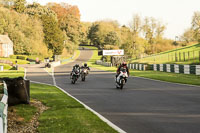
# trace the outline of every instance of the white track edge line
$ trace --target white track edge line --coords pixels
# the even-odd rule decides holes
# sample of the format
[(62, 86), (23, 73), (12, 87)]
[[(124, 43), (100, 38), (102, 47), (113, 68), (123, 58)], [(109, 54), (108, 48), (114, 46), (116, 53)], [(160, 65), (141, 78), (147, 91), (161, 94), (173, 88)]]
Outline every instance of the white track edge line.
[[(53, 85), (49, 84), (36, 81), (30, 81), (33, 83), (37, 83), (51, 86), (55, 86), (56, 87), (66, 94), (74, 99), (81, 104), (87, 109), (92, 112), (97, 116), (103, 121), (106, 123), (111, 127), (120, 133), (126, 133), (126, 132), (114, 124), (104, 117), (88, 106), (79, 100), (68, 93), (61, 88), (56, 85)], [(26, 68), (25, 70), (25, 75), (26, 75)], [(27, 78), (26, 77), (26, 76), (23, 77)]]
[(73, 96), (61, 88), (57, 86), (56, 87), (58, 88), (63, 92), (74, 99), (81, 104), (87, 109), (92, 112), (97, 116), (103, 121), (106, 123), (111, 127), (120, 133), (126, 133), (126, 132), (114, 124), (103, 116), (88, 106)]

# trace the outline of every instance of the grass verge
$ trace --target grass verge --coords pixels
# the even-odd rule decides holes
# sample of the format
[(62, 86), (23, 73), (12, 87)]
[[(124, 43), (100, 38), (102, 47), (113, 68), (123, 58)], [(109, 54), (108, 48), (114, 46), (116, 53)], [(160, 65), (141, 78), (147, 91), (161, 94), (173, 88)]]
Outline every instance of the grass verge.
[(28, 104), (19, 104), (21, 105), (17, 105), (13, 107), (10, 108), (14, 108), (15, 111), (16, 109), (16, 114), (24, 119), (22, 122), (29, 122), (32, 118), (34, 114), (35, 116), (36, 111), (37, 113), (37, 108), (33, 106), (31, 106)]
[[(143, 77), (153, 79), (164, 81), (176, 83), (188, 84), (193, 85), (200, 85), (200, 76), (195, 75), (191, 74), (190, 75), (182, 74), (171, 73), (155, 71), (145, 71), (131, 70), (130, 73), (131, 76)], [(98, 52), (97, 50), (93, 50), (93, 55), (89, 61), (88, 60), (88, 65), (95, 68), (107, 71), (116, 72), (117, 67), (107, 67), (100, 65), (95, 64), (95, 61), (100, 59), (102, 57), (98, 56)]]
[(115, 130), (110, 127), (105, 123), (102, 121), (95, 115), (86, 109), (79, 103), (72, 98), (68, 96), (61, 91), (57, 88), (53, 86), (44, 85), (38, 84), (31, 84), (31, 97), (40, 101), (46, 106), (50, 108), (42, 113), (39, 119), (40, 124), (39, 125), (38, 131), (42, 133), (60, 132), (87, 133), (111, 133), (116, 132)]
[(19, 70), (9, 70), (1, 71), (0, 74), (0, 78), (6, 77), (13, 78), (20, 77), (24, 77), (24, 68), (19, 68)]

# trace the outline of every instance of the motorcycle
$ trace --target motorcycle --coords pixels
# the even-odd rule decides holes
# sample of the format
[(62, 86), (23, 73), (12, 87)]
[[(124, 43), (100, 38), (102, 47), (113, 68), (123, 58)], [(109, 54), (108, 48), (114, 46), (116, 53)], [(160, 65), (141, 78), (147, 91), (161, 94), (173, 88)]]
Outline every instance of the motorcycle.
[(86, 75), (87, 77), (88, 72), (87, 68), (83, 68), (81, 72), (81, 77), (82, 81), (85, 81)]
[(116, 87), (117, 88), (123, 89), (124, 86), (127, 81), (128, 76), (127, 72), (125, 68), (122, 68), (122, 70), (120, 70), (120, 74), (118, 75), (119, 79), (116, 79), (116, 84), (117, 82)]
[(79, 76), (79, 72), (78, 69), (76, 69), (72, 72), (71, 77), (71, 83), (74, 84), (76, 84), (74, 83), (78, 80)]

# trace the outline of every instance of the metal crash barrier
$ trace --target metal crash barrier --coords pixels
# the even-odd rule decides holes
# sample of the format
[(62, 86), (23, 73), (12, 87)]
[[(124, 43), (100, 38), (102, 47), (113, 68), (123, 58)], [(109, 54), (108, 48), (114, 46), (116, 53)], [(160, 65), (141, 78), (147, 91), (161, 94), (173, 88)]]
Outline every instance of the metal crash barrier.
[(8, 101), (8, 97), (7, 86), (4, 81), (1, 81), (0, 84), (1, 89), (0, 87), (0, 89), (3, 90), (2, 99), (1, 97), (0, 106), (0, 133), (7, 133), (7, 117)]

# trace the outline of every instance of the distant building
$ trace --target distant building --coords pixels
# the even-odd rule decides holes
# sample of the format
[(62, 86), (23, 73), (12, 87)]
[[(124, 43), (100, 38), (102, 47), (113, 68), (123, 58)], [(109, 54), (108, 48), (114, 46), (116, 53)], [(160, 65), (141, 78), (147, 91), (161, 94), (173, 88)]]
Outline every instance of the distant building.
[(10, 57), (8, 56), (13, 55), (13, 43), (8, 36), (9, 35), (0, 35), (0, 57)]

